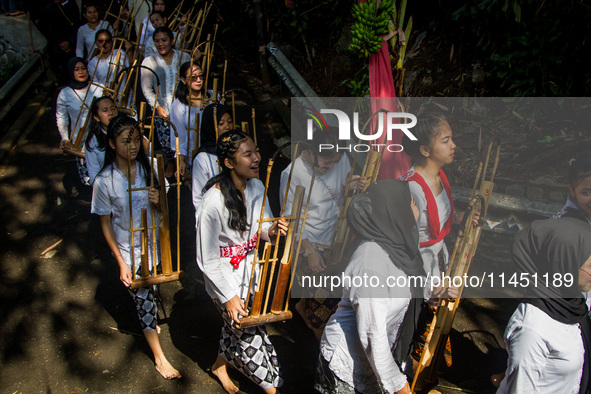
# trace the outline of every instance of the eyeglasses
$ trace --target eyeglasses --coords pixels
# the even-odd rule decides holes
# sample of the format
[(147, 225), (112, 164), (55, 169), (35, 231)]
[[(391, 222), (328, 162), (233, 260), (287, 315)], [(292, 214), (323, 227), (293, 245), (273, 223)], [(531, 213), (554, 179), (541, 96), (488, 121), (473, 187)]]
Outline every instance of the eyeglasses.
[(198, 80), (204, 80), (204, 75), (202, 74), (198, 75), (192, 75), (190, 78), (191, 81), (194, 82)]
[(111, 43), (112, 43), (113, 40), (111, 39), (98, 39), (97, 42), (98, 44)]

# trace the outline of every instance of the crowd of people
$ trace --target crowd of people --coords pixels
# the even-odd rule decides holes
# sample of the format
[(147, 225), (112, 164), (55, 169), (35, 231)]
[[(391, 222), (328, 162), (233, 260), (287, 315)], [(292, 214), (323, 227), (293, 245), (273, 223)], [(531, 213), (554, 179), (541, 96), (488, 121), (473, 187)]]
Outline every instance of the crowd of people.
[[(268, 393), (276, 393), (283, 382), (279, 358), (263, 324), (239, 330), (234, 323), (250, 313), (246, 303), (256, 242), (275, 242), (288, 231), (290, 222), (272, 214), (259, 173), (261, 155), (251, 135), (235, 128), (232, 110), (204, 84), (209, 70), (184, 50), (174, 48), (183, 32), (182, 23), (173, 31), (167, 25), (169, 6), (164, 0), (156, 0), (137, 34), (127, 31), (127, 44), (115, 45), (118, 36), (130, 26), (104, 17), (102, 4), (84, 2), (81, 25), (73, 0), (50, 3), (50, 12), (69, 23), (51, 27), (56, 31), (54, 61), (64, 62), (68, 83), (57, 96), (56, 117), (62, 151), (77, 149), (85, 154), (75, 160), (81, 184), (92, 189), (91, 213), (98, 215), (105, 240), (119, 268), (121, 285), (130, 288), (133, 276), (132, 269), (141, 267), (141, 239), (130, 234), (129, 227), (141, 228), (141, 210), (148, 211), (148, 223), (159, 221), (160, 197), (158, 175), (147, 156), (157, 149), (166, 159), (164, 179), (172, 180), (176, 174), (191, 192), (196, 244), (194, 264), (203, 272), (206, 290), (223, 318), (219, 350), (211, 370), (229, 394), (239, 391), (228, 373), (234, 367)], [(316, 131), (302, 152), (282, 174), (278, 199), (290, 213), (296, 186), (304, 186), (308, 218), (301, 234), (300, 261), (304, 272), (312, 275), (325, 273), (339, 215), (345, 215), (356, 241), (350, 244), (350, 258), (339, 267), (350, 277), (370, 272), (382, 277), (420, 276), (432, 278), (448, 270), (450, 256), (444, 242), (454, 224), (462, 223), (463, 213), (456, 210), (444, 168), (453, 162), (456, 153), (451, 124), (442, 114), (420, 116), (413, 132), (418, 141), (404, 141), (405, 150), (414, 163), (400, 180), (386, 179), (372, 182), (356, 173), (350, 157), (341, 152), (319, 151), (320, 144), (337, 146), (337, 135), (331, 130)], [(411, 393), (410, 383), (425, 343), (425, 326), (441, 298), (457, 298), (459, 288), (426, 286), (388, 289), (377, 295), (349, 284), (339, 298), (309, 290), (294, 307), (320, 343), (315, 389), (323, 393)], [(559, 392), (588, 392), (591, 330), (586, 293), (574, 298), (552, 287), (540, 292), (530, 289), (509, 321), (505, 335), (509, 357), (506, 372), (494, 378), (500, 393)], [(591, 291), (591, 155), (582, 155), (569, 165), (570, 196), (564, 210), (555, 218), (535, 222), (516, 237), (513, 249), (514, 263), (525, 270), (578, 272), (580, 292)], [(130, 290), (146, 341), (153, 353), (157, 371), (167, 380), (182, 377), (162, 353), (158, 335), (158, 296), (153, 286)], [(125, 101), (115, 86), (115, 76), (134, 61), (142, 62), (136, 96), (125, 91)], [(139, 100), (145, 101), (158, 117), (153, 124), (154, 141), (146, 141), (136, 116)], [(149, 267), (158, 267), (160, 256), (148, 247)], [(272, 219), (264, 222), (259, 233), (257, 222), (259, 218)], [(346, 211), (342, 209), (348, 196), (351, 200)], [(473, 226), (482, 225), (476, 216)], [(130, 12), (123, 6), (116, 9)]]

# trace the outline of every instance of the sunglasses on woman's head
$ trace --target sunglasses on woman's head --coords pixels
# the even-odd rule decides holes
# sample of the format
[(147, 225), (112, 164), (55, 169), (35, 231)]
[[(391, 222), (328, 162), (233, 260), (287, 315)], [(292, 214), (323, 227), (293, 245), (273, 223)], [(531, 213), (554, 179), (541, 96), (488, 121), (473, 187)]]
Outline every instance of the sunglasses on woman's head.
[(202, 74), (198, 75), (192, 75), (190, 78), (191, 81), (194, 82), (198, 80), (204, 80), (204, 75)]

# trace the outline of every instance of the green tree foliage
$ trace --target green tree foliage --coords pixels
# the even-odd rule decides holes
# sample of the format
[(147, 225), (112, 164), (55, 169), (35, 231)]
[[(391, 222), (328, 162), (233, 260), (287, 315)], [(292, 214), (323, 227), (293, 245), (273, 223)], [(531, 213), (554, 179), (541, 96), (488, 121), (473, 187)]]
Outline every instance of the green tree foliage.
[(549, 1), (541, 2), (530, 0), (476, 0), (470, 2), (454, 3), (456, 8), (452, 15), (452, 21), (460, 24), (466, 41), (473, 44), (477, 55), (488, 59), (486, 63), (487, 75), (498, 86), (494, 94), (521, 96), (554, 96), (587, 95), (591, 86), (591, 74), (585, 60), (589, 54), (590, 26), (590, 6), (580, 1)]

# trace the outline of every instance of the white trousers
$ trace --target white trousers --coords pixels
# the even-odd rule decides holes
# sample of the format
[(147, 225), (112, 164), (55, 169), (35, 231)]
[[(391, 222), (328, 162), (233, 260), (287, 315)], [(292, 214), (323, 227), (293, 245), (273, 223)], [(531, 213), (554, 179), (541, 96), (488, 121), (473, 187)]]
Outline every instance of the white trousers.
[(508, 323), (504, 336), (509, 356), (506, 375), (499, 388), (497, 393), (517, 394), (528, 393), (555, 393), (574, 394), (579, 393), (580, 382), (584, 358), (584, 348), (579, 324), (564, 324), (553, 319), (544, 312), (531, 304), (521, 303), (512, 316)]

